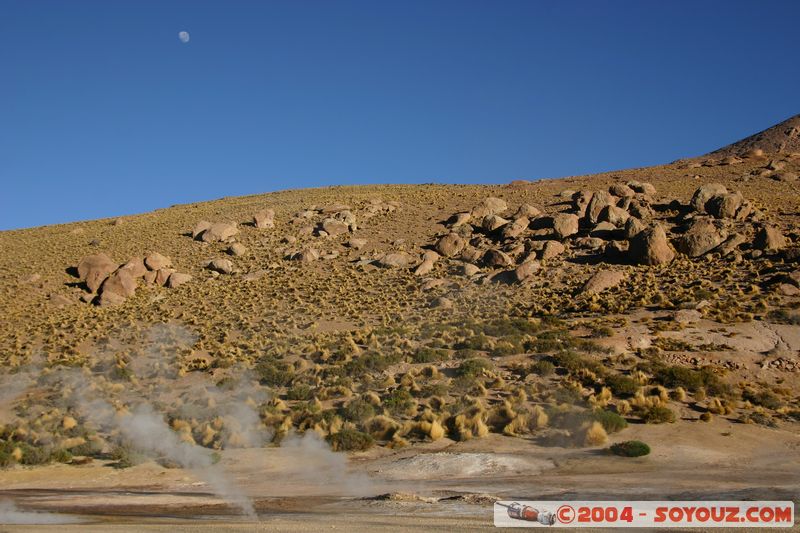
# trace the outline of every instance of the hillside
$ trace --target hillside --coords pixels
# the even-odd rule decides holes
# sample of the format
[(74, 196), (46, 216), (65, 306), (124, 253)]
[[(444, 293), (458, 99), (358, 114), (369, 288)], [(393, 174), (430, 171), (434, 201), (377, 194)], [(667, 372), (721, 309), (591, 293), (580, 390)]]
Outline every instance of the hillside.
[[(566, 462), (554, 469), (553, 491), (564, 483), (581, 495), (598, 489), (591, 482), (573, 481), (592, 471), (590, 452), (633, 437), (648, 441), (655, 451), (652, 463), (639, 469), (598, 457), (605, 468), (625, 470), (631, 484), (656, 494), (701, 490), (704, 479), (691, 477), (705, 461), (720, 468), (720, 487), (762, 488), (744, 472), (754, 464), (773, 474), (773, 490), (795, 491), (800, 409), (800, 213), (798, 138), (798, 115), (777, 126), (701, 158), (663, 166), (495, 186), (393, 185), (294, 190), (171, 207), (137, 216), (0, 232), (0, 360), (3, 365), (0, 454), (8, 489), (39, 487), (20, 466), (62, 462), (78, 474), (112, 463), (138, 487), (152, 462), (194, 470), (217, 462), (241, 471), (251, 449), (279, 449), (298, 434), (313, 432), (335, 450), (347, 450), (386, 487), (400, 486), (411, 474), (395, 464), (436, 451), (479, 454), (502, 449), (527, 461), (562, 454)], [(254, 481), (235, 492), (200, 476), (218, 498), (242, 510), (262, 509), (268, 491)], [(150, 431), (170, 427), (157, 444), (136, 429), (144, 419)], [(696, 456), (676, 458), (669, 441), (698, 451)], [(743, 439), (734, 447), (721, 436), (729, 428)], [(173, 494), (179, 484), (167, 473), (162, 489)], [(686, 471), (686, 486), (673, 474)]]

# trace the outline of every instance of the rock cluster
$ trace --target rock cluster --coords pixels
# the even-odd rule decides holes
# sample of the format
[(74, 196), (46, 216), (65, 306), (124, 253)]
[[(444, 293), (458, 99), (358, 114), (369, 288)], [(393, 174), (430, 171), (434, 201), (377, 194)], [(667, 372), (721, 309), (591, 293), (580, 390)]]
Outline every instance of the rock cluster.
[(77, 275), (83, 281), (88, 292), (85, 300), (94, 302), (101, 306), (118, 305), (135, 294), (138, 284), (138, 280), (142, 279), (146, 284), (154, 284), (174, 288), (189, 281), (193, 278), (188, 274), (180, 273), (173, 269), (171, 259), (157, 252), (151, 252), (143, 258), (137, 257), (131, 259), (123, 265), (116, 263), (107, 255), (103, 253), (94, 254), (83, 257), (77, 265)]

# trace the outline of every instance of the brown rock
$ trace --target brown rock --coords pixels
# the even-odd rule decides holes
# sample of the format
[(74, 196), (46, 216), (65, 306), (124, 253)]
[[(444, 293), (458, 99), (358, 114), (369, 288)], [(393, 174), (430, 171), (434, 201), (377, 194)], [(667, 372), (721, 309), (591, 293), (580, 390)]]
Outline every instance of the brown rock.
[(488, 197), (474, 207), (471, 211), (472, 218), (478, 219), (482, 219), (487, 216), (504, 213), (508, 208), (507, 203), (502, 199), (494, 197)]
[(329, 236), (336, 236), (347, 233), (349, 230), (349, 226), (345, 222), (332, 218), (327, 218), (321, 222), (321, 227)]
[(713, 196), (706, 204), (706, 211), (710, 214), (717, 218), (732, 218), (736, 217), (738, 211), (742, 205), (744, 200), (740, 192), (729, 193)]
[(517, 266), (514, 272), (515, 279), (519, 282), (521, 282), (530, 277), (534, 274), (540, 270), (541, 266), (539, 262), (531, 259), (524, 262)]
[(119, 268), (122, 270), (126, 270), (130, 273), (133, 278), (141, 278), (146, 274), (148, 270), (145, 265), (144, 260), (140, 257), (130, 259), (125, 265)]
[(204, 220), (201, 220), (196, 224), (192, 230), (191, 234), (193, 239), (199, 239), (203, 232), (209, 229), (212, 225), (212, 223)]
[(617, 183), (609, 186), (609, 193), (617, 197), (623, 198), (627, 198), (635, 196), (636, 192), (632, 188), (627, 185), (621, 183)]
[(348, 247), (353, 248), (351, 249), (359, 250), (363, 248), (367, 243), (367, 239), (357, 238), (352, 238), (347, 243)]
[(767, 252), (772, 252), (777, 251), (786, 247), (787, 241), (779, 228), (773, 225), (766, 225), (759, 230), (753, 243), (755, 248)]
[(544, 244), (541, 250), (540, 257), (542, 260), (546, 260), (554, 258), (562, 254), (567, 248), (560, 242), (552, 240), (544, 241)]
[(123, 299), (134, 295), (136, 288), (136, 281), (129, 271), (120, 269), (109, 276), (103, 283), (100, 289), (101, 295), (107, 292), (114, 293), (122, 297)]
[(512, 239), (516, 238), (524, 232), (528, 227), (530, 222), (527, 217), (521, 217), (516, 219), (511, 223), (504, 226), (502, 234), (503, 238), (508, 239)]
[(170, 269), (161, 269), (155, 272), (155, 278), (154, 280), (157, 285), (162, 286), (166, 285), (167, 282), (172, 273), (176, 272), (174, 269)]
[(597, 294), (603, 291), (620, 285), (626, 278), (626, 273), (618, 271), (602, 270), (593, 275), (584, 285), (581, 290), (582, 293), (587, 294)]
[(467, 212), (461, 212), (463, 213), (458, 213), (454, 215), (448, 220), (448, 223), (452, 229), (463, 225), (470, 221), (472, 217), (471, 213)]
[(275, 213), (273, 209), (264, 209), (259, 211), (253, 215), (253, 224), (256, 228), (261, 229), (271, 228), (274, 227), (274, 219)]
[(435, 246), (435, 250), (441, 255), (445, 257), (451, 257), (460, 253), (465, 248), (465, 241), (457, 233), (450, 233), (440, 238)]
[(407, 268), (412, 262), (411, 256), (405, 252), (396, 252), (392, 253), (388, 253), (384, 255), (377, 260), (377, 265), (384, 268)]
[(591, 225), (600, 222), (600, 216), (604, 209), (611, 205), (615, 205), (612, 197), (608, 192), (602, 191), (594, 193), (588, 205), (586, 212), (586, 219)]
[(599, 222), (608, 222), (617, 227), (623, 227), (630, 216), (627, 211), (614, 205), (609, 205), (601, 211), (599, 218)]
[(482, 227), (487, 231), (493, 231), (502, 227), (506, 225), (509, 221), (498, 215), (493, 214), (485, 217), (482, 222)]
[(87, 256), (81, 259), (77, 267), (79, 278), (84, 282), (91, 292), (96, 292), (107, 277), (116, 270), (118, 265), (113, 262), (106, 254), (101, 253)]
[(232, 262), (228, 259), (224, 258), (216, 258), (209, 262), (206, 267), (210, 270), (215, 271), (221, 274), (230, 274), (234, 271), (234, 266)]
[(192, 276), (188, 274), (176, 272), (173, 272), (169, 277), (166, 285), (169, 288), (174, 288), (179, 286), (191, 280)]
[(513, 264), (513, 260), (505, 253), (496, 249), (489, 249), (484, 254), (482, 260), (483, 264), (488, 267), (507, 267)]
[(234, 224), (221, 222), (219, 223), (214, 223), (200, 235), (200, 239), (204, 242), (215, 242), (224, 241), (239, 233), (238, 229)]
[(655, 223), (641, 232), (630, 241), (630, 246), (628, 254), (631, 260), (636, 264), (655, 265), (671, 262), (674, 258), (675, 254), (670, 245), (663, 227)]
[(579, 217), (573, 214), (563, 213), (559, 213), (553, 217), (553, 228), (556, 239), (562, 240), (570, 236), (578, 233), (579, 229)]
[(688, 230), (677, 238), (675, 242), (676, 249), (682, 253), (690, 257), (698, 257), (716, 248), (724, 241), (725, 237), (715, 226), (713, 222), (707, 218), (697, 218), (692, 223)]
[(144, 262), (146, 267), (150, 270), (158, 270), (164, 268), (168, 268), (172, 266), (171, 259), (157, 252), (152, 252), (145, 257)]
[(229, 254), (235, 257), (239, 257), (243, 255), (247, 252), (247, 247), (240, 243), (236, 242), (231, 245), (227, 250)]
[(690, 202), (691, 207), (696, 211), (702, 213), (706, 213), (706, 206), (711, 199), (720, 195), (727, 194), (728, 192), (727, 188), (723, 185), (718, 183), (710, 183), (708, 184), (704, 184), (695, 191)]
[(521, 205), (516, 212), (513, 217), (514, 219), (525, 218), (529, 219), (537, 217), (541, 214), (541, 210), (529, 204), (526, 203)]
[(642, 194), (650, 196), (654, 196), (657, 192), (655, 187), (651, 183), (647, 182), (634, 181), (630, 181), (626, 184), (636, 193)]

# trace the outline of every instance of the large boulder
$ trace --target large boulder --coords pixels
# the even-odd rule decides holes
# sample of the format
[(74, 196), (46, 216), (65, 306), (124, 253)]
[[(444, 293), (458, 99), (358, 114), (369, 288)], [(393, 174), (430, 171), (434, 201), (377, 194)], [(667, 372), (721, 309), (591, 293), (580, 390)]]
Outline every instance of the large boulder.
[(739, 210), (742, 207), (744, 200), (743, 196), (738, 192), (717, 195), (711, 198), (706, 204), (705, 208), (708, 213), (717, 218), (732, 218), (736, 217)]
[(77, 267), (79, 278), (84, 281), (90, 292), (96, 292), (107, 277), (117, 269), (118, 265), (111, 260), (105, 253), (88, 255), (81, 259)]
[(632, 181), (627, 182), (627, 186), (632, 189), (636, 193), (641, 194), (649, 196), (653, 196), (657, 193), (655, 186), (648, 182)]
[(130, 273), (133, 278), (141, 278), (146, 274), (148, 270), (145, 265), (144, 261), (141, 257), (137, 257), (131, 259), (120, 268), (120, 270), (126, 270)]
[(220, 222), (213, 224), (200, 235), (200, 239), (204, 242), (210, 243), (222, 241), (225, 241), (239, 233), (238, 227), (231, 223)]
[(207, 230), (212, 226), (212, 222), (202, 220), (196, 223), (191, 232), (192, 238), (197, 239)]
[(275, 211), (272, 209), (264, 209), (259, 211), (253, 215), (253, 225), (257, 228), (261, 229), (270, 228), (274, 227), (274, 221)]
[(593, 196), (592, 192), (584, 190), (580, 190), (572, 194), (571, 200), (572, 198), (573, 209), (578, 216), (581, 217), (585, 216), (588, 206)]
[(525, 203), (518, 208), (513, 217), (515, 219), (525, 218), (529, 219), (537, 217), (541, 214), (541, 210), (529, 204)]
[(548, 240), (543, 243), (539, 256), (543, 260), (552, 259), (560, 255), (565, 252), (566, 248), (561, 242), (553, 240)]
[(447, 257), (451, 257), (457, 255), (463, 250), (466, 243), (462, 237), (455, 233), (449, 233), (438, 240), (435, 246), (435, 250), (442, 256)]
[(637, 264), (652, 265), (657, 265), (671, 262), (674, 258), (675, 254), (671, 247), (666, 235), (664, 228), (658, 224), (654, 224), (639, 233), (630, 241), (630, 245), (628, 253), (632, 262)]
[(530, 222), (528, 218), (523, 216), (515, 219), (511, 223), (504, 226), (502, 233), (503, 238), (508, 239), (512, 239), (516, 238), (520, 235), (526, 230), (527, 230)]
[(626, 276), (625, 272), (607, 270), (603, 270), (594, 274), (583, 286), (580, 293), (589, 294), (597, 294), (605, 290), (618, 286), (625, 280)]
[(485, 216), (481, 225), (484, 230), (489, 231), (493, 231), (498, 229), (508, 224), (508, 220), (496, 214)]
[(482, 219), (487, 216), (492, 215), (504, 213), (508, 208), (507, 203), (502, 199), (494, 197), (487, 197), (473, 208), (471, 211), (472, 218), (478, 219)]
[(336, 236), (347, 233), (349, 230), (349, 226), (344, 222), (340, 220), (333, 218), (325, 218), (321, 223), (321, 229), (325, 231), (328, 235), (332, 236)]
[(706, 206), (711, 199), (717, 196), (729, 193), (727, 189), (724, 185), (717, 183), (710, 183), (708, 184), (704, 184), (695, 191), (690, 202), (691, 207), (696, 211), (702, 213), (706, 213)]
[(168, 268), (172, 266), (171, 259), (157, 252), (152, 252), (145, 257), (144, 262), (146, 266), (149, 270), (158, 270), (164, 268)]
[(556, 239), (562, 240), (579, 232), (579, 219), (577, 215), (566, 213), (559, 213), (553, 217), (553, 229)]
[(614, 205), (614, 199), (608, 192), (602, 191), (594, 193), (587, 207), (586, 214), (586, 218), (589, 223), (593, 225), (599, 222), (601, 214), (609, 205)]
[(541, 269), (541, 264), (536, 259), (530, 259), (525, 261), (516, 267), (514, 271), (514, 276), (517, 282), (521, 282), (530, 277)]
[(470, 212), (462, 212), (454, 214), (447, 222), (447, 223), (451, 228), (455, 228), (463, 225), (467, 223), (471, 220), (472, 216)]
[(607, 205), (601, 212), (599, 218), (599, 222), (608, 222), (619, 228), (624, 226), (630, 216), (626, 210), (614, 205)]
[(186, 283), (192, 279), (191, 275), (185, 273), (173, 272), (169, 277), (166, 286), (169, 288), (174, 288)]
[(766, 225), (759, 229), (753, 244), (756, 249), (762, 250), (768, 252), (777, 251), (786, 247), (787, 241), (779, 227), (772, 225)]
[(699, 257), (714, 249), (722, 243), (725, 239), (726, 235), (719, 231), (711, 220), (707, 218), (697, 218), (691, 224), (688, 230), (677, 238), (675, 242), (676, 249), (682, 253), (690, 257)]
[(376, 263), (379, 266), (385, 268), (408, 268), (414, 259), (406, 252), (392, 252), (384, 255), (379, 258)]
[(109, 276), (103, 283), (100, 289), (101, 297), (100, 304), (115, 304), (126, 298), (134, 295), (136, 288), (136, 281), (129, 271), (120, 269)]
[(627, 185), (620, 183), (615, 183), (609, 187), (609, 193), (617, 197), (622, 198), (627, 198), (635, 196), (636, 192), (632, 188)]
[(230, 274), (234, 271), (234, 266), (231, 260), (224, 258), (217, 258), (212, 260), (207, 264), (206, 268), (212, 271), (217, 272), (221, 274)]
[(512, 265), (513, 261), (509, 255), (502, 251), (495, 249), (489, 249), (484, 254), (482, 258), (483, 264), (488, 267), (507, 267)]

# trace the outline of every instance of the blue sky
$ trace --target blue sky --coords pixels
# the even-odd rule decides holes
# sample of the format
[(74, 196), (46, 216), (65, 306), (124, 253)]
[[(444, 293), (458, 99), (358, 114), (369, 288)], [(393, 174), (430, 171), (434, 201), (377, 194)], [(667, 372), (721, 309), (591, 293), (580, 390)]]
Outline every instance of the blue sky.
[[(88, 1), (0, 0), (0, 230), (135, 213), (175, 204), (290, 188), (337, 184), (446, 182), (486, 183), (569, 175), (656, 164), (709, 151), (798, 113), (800, 74), (795, 55), (800, 2), (674, 1), (368, 1)], [(184, 45), (177, 36), (184, 29), (192, 38)]]

